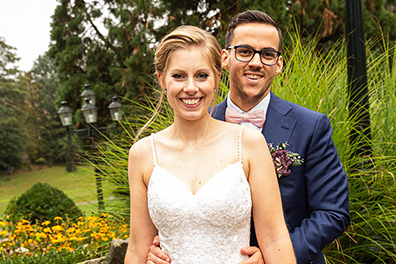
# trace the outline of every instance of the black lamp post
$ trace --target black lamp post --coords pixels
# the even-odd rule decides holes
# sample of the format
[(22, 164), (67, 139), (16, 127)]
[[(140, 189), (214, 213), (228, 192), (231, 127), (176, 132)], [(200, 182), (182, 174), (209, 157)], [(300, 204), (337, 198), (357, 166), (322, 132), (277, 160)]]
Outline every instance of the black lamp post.
[(71, 108), (67, 105), (67, 101), (63, 101), (61, 102), (62, 106), (58, 112), (60, 118), (63, 126), (66, 127), (68, 134), (67, 146), (66, 163), (67, 161), (66, 170), (69, 172), (75, 171), (76, 169), (73, 156), (74, 155), (73, 151), (73, 147), (71, 133), (72, 135), (72, 128), (71, 130), (73, 112)]
[(369, 107), (369, 97), (367, 81), (366, 56), (366, 52), (364, 32), (363, 13), (363, 5), (362, 0), (345, 0), (345, 17), (347, 48), (347, 66), (348, 82), (349, 104), (349, 116), (356, 118), (356, 122), (350, 136), (350, 141), (355, 148), (354, 155), (370, 155), (371, 151), (370, 141), (371, 139), (370, 118)]
[[(97, 121), (97, 112), (98, 108), (95, 106), (96, 100), (95, 93), (91, 90), (89, 85), (86, 83), (84, 92), (82, 92), (80, 96), (84, 98), (85, 103), (81, 109), (85, 120), (88, 125), (88, 129), (71, 129), (72, 121), (72, 114), (73, 112), (71, 108), (67, 106), (67, 102), (62, 100), (62, 106), (59, 110), (58, 113), (62, 123), (62, 125), (66, 127), (68, 132), (68, 149), (72, 144), (71, 134), (75, 132), (88, 132), (88, 136), (92, 141), (92, 150), (96, 151), (96, 144), (95, 140), (99, 139), (100, 135), (99, 131), (104, 130), (108, 130), (108, 127), (103, 127), (99, 128), (94, 125)], [(98, 202), (98, 206), (99, 212), (104, 211), (104, 201), (103, 196), (102, 179), (99, 170), (95, 167), (95, 175), (96, 181)], [(122, 116), (122, 104), (118, 102), (117, 96), (113, 96), (113, 102), (108, 106), (113, 121), (117, 122), (121, 120)], [(67, 169), (69, 171), (75, 170), (74, 162), (68, 162)], [(71, 166), (73, 169), (68, 168)], [(70, 153), (68, 151), (68, 156)]]

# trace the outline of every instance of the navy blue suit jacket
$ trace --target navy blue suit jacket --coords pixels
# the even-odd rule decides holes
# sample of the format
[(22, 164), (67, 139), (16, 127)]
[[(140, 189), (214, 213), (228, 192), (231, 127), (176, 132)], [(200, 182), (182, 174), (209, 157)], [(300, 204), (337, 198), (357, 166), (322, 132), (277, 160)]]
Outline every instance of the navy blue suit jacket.
[[(279, 142), (289, 142), (288, 150), (299, 154), (305, 160), (301, 166), (292, 167), (290, 175), (282, 177), (278, 180), (280, 188), (285, 219), (287, 224), (298, 263), (325, 263), (323, 254), (321, 250), (344, 232), (350, 223), (349, 214), (348, 184), (347, 176), (339, 159), (336, 148), (331, 137), (332, 129), (329, 120), (326, 115), (318, 113), (280, 98), (271, 92), (271, 97), (262, 134), (263, 133), (268, 143), (273, 143), (275, 147)], [(227, 105), (227, 99), (215, 107), (212, 116), (219, 120), (225, 121), (225, 112)], [(252, 222), (251, 245), (257, 245), (253, 222)]]

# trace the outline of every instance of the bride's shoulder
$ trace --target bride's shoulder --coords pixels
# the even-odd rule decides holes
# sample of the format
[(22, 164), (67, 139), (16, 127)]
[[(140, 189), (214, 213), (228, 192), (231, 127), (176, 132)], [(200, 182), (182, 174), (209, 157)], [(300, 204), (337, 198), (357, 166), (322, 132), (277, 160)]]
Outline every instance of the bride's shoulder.
[(242, 132), (242, 136), (241, 141), (242, 139), (242, 145), (249, 148), (257, 149), (258, 146), (266, 146), (266, 141), (262, 133), (257, 130), (257, 129), (250, 127), (244, 126)]
[(142, 159), (151, 153), (151, 146), (150, 137), (146, 137), (139, 140), (132, 145), (129, 151), (129, 154), (130, 158), (138, 159)]

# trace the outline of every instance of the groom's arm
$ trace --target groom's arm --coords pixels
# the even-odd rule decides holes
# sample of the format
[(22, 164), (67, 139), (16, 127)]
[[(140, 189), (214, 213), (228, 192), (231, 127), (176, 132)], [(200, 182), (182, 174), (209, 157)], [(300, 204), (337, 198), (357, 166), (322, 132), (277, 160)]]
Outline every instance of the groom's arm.
[(331, 138), (332, 130), (329, 120), (325, 115), (320, 115), (317, 119), (315, 127), (309, 147), (304, 160), (304, 178), (306, 186), (307, 204), (310, 214), (308, 218), (303, 219), (301, 225), (290, 231), (291, 239), (298, 263), (309, 263), (326, 245), (330, 243), (344, 232), (350, 223), (349, 214), (348, 183), (347, 176), (337, 154), (337, 151)]
[(163, 252), (159, 246), (160, 242), (158, 234), (157, 236), (155, 236), (151, 246), (150, 245), (150, 250), (147, 256), (147, 259), (146, 264), (154, 264), (152, 263), (161, 264), (167, 264), (171, 263), (171, 260), (169, 256)]
[(248, 255), (249, 257), (249, 259), (245, 260), (238, 264), (265, 264), (263, 260), (263, 257), (261, 252), (259, 248), (257, 247), (246, 247), (241, 250), (241, 253), (244, 255)]
[[(158, 236), (156, 236), (153, 241), (152, 245), (148, 254), (146, 264), (154, 264), (152, 263), (161, 264), (167, 264), (171, 263), (169, 256), (162, 251), (159, 246), (160, 242)], [(261, 252), (259, 248), (255, 247), (247, 247), (240, 250), (243, 255), (249, 255), (250, 257), (246, 260), (238, 264), (264, 264)]]

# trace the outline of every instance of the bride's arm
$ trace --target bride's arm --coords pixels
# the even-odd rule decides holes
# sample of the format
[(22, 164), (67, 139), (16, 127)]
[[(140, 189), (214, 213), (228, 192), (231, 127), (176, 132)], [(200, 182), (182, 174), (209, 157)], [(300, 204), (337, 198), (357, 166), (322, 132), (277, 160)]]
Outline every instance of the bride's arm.
[(130, 194), (131, 213), (130, 222), (130, 240), (125, 259), (126, 264), (142, 264), (146, 263), (147, 255), (153, 239), (157, 232), (157, 231), (150, 218), (147, 205), (147, 185), (149, 177), (149, 174), (153, 167), (151, 159), (151, 155), (150, 151), (149, 142), (146, 138), (133, 145), (129, 152), (128, 171)]
[(244, 129), (242, 141), (244, 164), (248, 164), (247, 169), (247, 173), (252, 195), (252, 210), (257, 238), (266, 264), (275, 263), (296, 263), (292, 245), (283, 214), (281, 199), (278, 183), (271, 156), (268, 149), (266, 141), (262, 135), (251, 129)]

